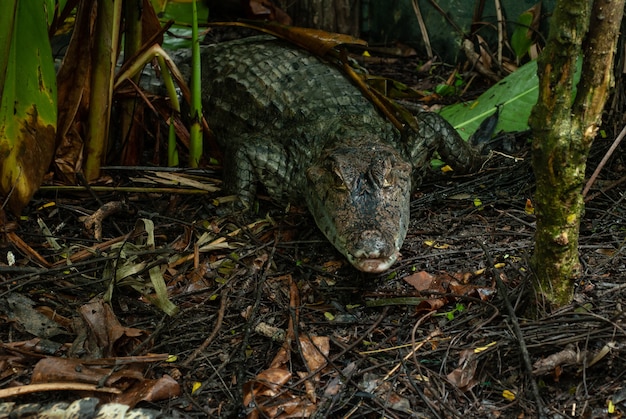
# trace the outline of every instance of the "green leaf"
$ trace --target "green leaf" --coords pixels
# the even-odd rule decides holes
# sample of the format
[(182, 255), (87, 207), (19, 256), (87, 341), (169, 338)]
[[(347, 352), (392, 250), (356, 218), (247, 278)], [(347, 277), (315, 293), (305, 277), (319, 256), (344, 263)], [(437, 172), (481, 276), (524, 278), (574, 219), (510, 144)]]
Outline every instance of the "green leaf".
[[(536, 61), (532, 61), (519, 68), (513, 73), (506, 77), (486, 91), (475, 100), (470, 102), (459, 103), (442, 108), (440, 115), (450, 122), (463, 138), (467, 140), (476, 130), (484, 119), (492, 115), (496, 110), (497, 106), (502, 105), (498, 122), (495, 132), (503, 131), (510, 132), (524, 131), (528, 129), (528, 119), (538, 97), (538, 82)], [(576, 73), (574, 77), (574, 87), (579, 83), (582, 67), (582, 58), (577, 61)], [(576, 87), (572, 93), (572, 101), (576, 94)]]
[(533, 22), (534, 17), (533, 13), (526, 11), (519, 16), (517, 24), (511, 38), (511, 45), (518, 59), (522, 58), (528, 51), (533, 42), (532, 37), (532, 30), (530, 29)]
[(528, 130), (528, 118), (538, 96), (538, 89), (537, 66), (535, 60), (523, 66), (490, 88), (475, 100), (471, 102), (454, 104), (443, 108), (440, 114), (454, 126), (462, 137), (466, 139), (475, 131), (483, 120), (495, 112), (498, 105), (504, 105), (501, 109), (496, 132), (501, 130), (509, 132)]
[(456, 88), (452, 86), (445, 84), (440, 84), (435, 87), (435, 93), (443, 97), (452, 95), (456, 93)]
[(3, 92), (6, 70), (9, 59), (9, 52), (13, 36), (16, 10), (17, 10), (17, 0), (5, 0), (6, 2), (3, 7), (4, 9), (2, 13), (0, 13), (0, 97), (3, 96), (2, 92)]
[[(46, 0), (41, 0), (18, 1), (11, 37), (9, 51), (0, 51), (0, 55), (8, 57), (4, 78), (0, 110), (0, 193), (8, 202), (9, 208), (15, 213), (19, 213), (39, 187), (51, 161), (54, 151), (57, 119), (56, 96), (56, 77), (47, 30)], [(2, 29), (0, 48), (6, 48), (8, 30)], [(4, 23), (8, 20), (4, 17), (0, 20)]]

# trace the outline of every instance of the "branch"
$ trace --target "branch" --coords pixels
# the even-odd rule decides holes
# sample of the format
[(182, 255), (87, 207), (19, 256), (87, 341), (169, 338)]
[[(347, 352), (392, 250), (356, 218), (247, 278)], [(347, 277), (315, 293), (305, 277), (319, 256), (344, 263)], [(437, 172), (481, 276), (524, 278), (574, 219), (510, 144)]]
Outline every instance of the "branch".
[(625, 0), (595, 0), (592, 6), (589, 30), (583, 45), (583, 54), (584, 58), (581, 79), (573, 108), (575, 114), (581, 116), (582, 129), (585, 142), (591, 142), (595, 136), (597, 125), (600, 121), (602, 112), (611, 83), (613, 71), (613, 63), (619, 32), (620, 24), (623, 16)]

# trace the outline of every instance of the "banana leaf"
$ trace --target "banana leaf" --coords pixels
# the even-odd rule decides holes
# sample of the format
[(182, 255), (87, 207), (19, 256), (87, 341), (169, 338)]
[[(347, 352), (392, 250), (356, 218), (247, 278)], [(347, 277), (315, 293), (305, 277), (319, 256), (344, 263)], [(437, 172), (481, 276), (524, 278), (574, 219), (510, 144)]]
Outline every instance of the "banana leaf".
[(487, 90), (474, 101), (446, 106), (439, 113), (454, 126), (462, 137), (466, 140), (476, 130), (482, 121), (494, 113), (498, 106), (502, 105), (496, 132), (502, 131), (511, 132), (527, 130), (530, 113), (537, 100), (538, 94), (537, 62), (533, 61), (526, 64)]
[(15, 213), (20, 213), (39, 187), (52, 159), (54, 150), (57, 119), (56, 102), (56, 80), (50, 44), (48, 39), (45, 0), (18, 1), (10, 42), (2, 43), (1, 48), (8, 46), (9, 50), (0, 51), (0, 55), (8, 57), (4, 74), (4, 81), (0, 83), (3, 87), (0, 105), (0, 194), (4, 203)]
[[(450, 122), (464, 139), (468, 139), (476, 130), (483, 120), (495, 113), (497, 107), (501, 105), (498, 123), (494, 132), (515, 132), (529, 130), (528, 120), (533, 107), (537, 103), (538, 93), (537, 61), (531, 61), (518, 69), (487, 90), (474, 101), (459, 103), (442, 108), (440, 115)], [(579, 83), (582, 66), (582, 59), (578, 59), (576, 73), (574, 77), (574, 86)], [(576, 94), (576, 87), (573, 88), (572, 101)]]

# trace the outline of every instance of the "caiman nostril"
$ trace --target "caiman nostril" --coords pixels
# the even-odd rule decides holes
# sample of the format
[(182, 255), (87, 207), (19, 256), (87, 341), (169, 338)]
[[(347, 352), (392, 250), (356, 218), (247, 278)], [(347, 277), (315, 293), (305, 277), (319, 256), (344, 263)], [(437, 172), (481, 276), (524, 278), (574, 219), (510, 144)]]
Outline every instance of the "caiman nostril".
[(366, 230), (361, 233), (357, 241), (354, 245), (355, 251), (355, 256), (359, 258), (375, 258), (388, 257), (395, 252), (395, 245), (392, 241), (384, 238), (380, 231), (372, 230)]

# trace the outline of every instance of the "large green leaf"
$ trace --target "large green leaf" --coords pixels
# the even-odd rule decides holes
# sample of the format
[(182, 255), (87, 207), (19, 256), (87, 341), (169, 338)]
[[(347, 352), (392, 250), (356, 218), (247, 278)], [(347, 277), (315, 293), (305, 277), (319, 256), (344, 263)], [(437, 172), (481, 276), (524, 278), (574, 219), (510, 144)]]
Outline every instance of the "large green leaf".
[(9, 56), (8, 51), (9, 51), (13, 34), (15, 16), (17, 8), (17, 0), (4, 0), (3, 11), (0, 15), (0, 97), (2, 97), (6, 72)]
[(444, 107), (439, 113), (454, 126), (462, 137), (466, 139), (475, 131), (483, 120), (495, 112), (498, 105), (502, 106), (496, 131), (522, 131), (528, 129), (528, 120), (531, 111), (537, 100), (538, 90), (537, 66), (535, 61), (526, 64), (490, 88), (475, 100), (467, 103), (460, 103)]
[[(482, 121), (494, 113), (498, 106), (502, 105), (497, 126), (495, 131), (515, 132), (529, 129), (528, 122), (532, 109), (537, 102), (538, 94), (538, 81), (536, 60), (526, 64), (487, 90), (474, 101), (456, 104), (444, 107), (439, 114), (449, 121), (464, 139), (468, 139), (476, 130)], [(572, 101), (577, 91), (576, 87), (580, 79), (582, 68), (582, 59), (578, 59), (572, 94)]]
[(13, 212), (19, 213), (38, 188), (51, 161), (54, 150), (57, 119), (56, 102), (56, 79), (47, 29), (46, 0), (41, 0), (18, 1), (9, 50), (0, 106), (0, 193)]

